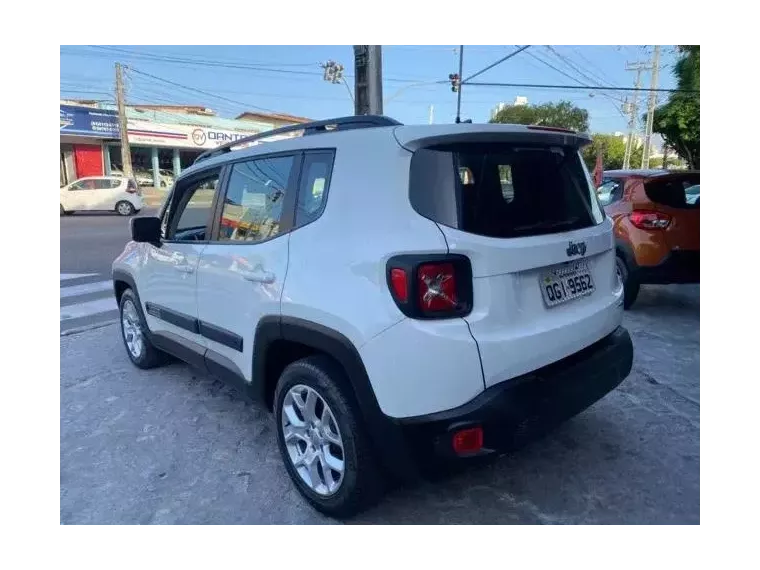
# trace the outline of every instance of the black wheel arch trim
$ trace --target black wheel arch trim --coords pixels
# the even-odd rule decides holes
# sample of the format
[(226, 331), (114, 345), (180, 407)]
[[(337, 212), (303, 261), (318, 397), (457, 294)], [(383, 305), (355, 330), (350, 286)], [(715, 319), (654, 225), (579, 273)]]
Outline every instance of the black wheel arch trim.
[(633, 248), (628, 242), (616, 237), (615, 240), (615, 244), (616, 254), (623, 258), (630, 274), (634, 273), (638, 270), (638, 266)]
[[(402, 428), (399, 423), (383, 413), (378, 403), (364, 364), (356, 347), (345, 335), (328, 327), (303, 319), (287, 316), (270, 315), (261, 318), (256, 328), (254, 338), (252, 383), (246, 382), (242, 373), (230, 360), (208, 348), (204, 352), (181, 337), (149, 332), (149, 337), (158, 347), (182, 359), (189, 356), (194, 364), (233, 386), (247, 399), (260, 403), (266, 403), (266, 364), (267, 352), (273, 342), (280, 340), (297, 342), (326, 354), (336, 360), (345, 370), (353, 396), (358, 406), (360, 419), (367, 430), (374, 451), (388, 473), (401, 480), (413, 479), (419, 476), (418, 466), (405, 439)], [(116, 282), (125, 282), (132, 290), (140, 302), (139, 295), (132, 275), (116, 268), (113, 272), (114, 290), (118, 298), (119, 292)]]
[(415, 478), (418, 473), (416, 464), (405, 441), (401, 427), (382, 412), (373, 390), (365, 367), (357, 349), (347, 337), (334, 329), (303, 319), (287, 316), (262, 317), (255, 334), (252, 390), (257, 400), (264, 401), (266, 393), (266, 357), (269, 346), (276, 340), (285, 340), (299, 343), (324, 353), (336, 360), (345, 371), (355, 400), (358, 405), (360, 418), (367, 430), (371, 443), (381, 462), (390, 474), (402, 479)]

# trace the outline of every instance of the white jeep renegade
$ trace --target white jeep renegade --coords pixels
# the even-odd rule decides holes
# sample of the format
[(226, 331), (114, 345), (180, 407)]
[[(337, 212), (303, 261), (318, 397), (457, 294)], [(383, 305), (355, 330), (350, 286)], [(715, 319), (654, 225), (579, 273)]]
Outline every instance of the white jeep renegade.
[[(511, 448), (587, 408), (617, 386), (631, 371), (633, 351), (629, 335), (621, 326), (623, 288), (617, 276), (612, 225), (600, 206), (578, 149), (590, 139), (571, 131), (529, 126), (472, 124), (405, 126), (384, 116), (361, 116), (286, 127), (208, 151), (178, 178), (159, 216), (131, 219), (132, 239), (113, 265), (114, 290), (120, 307), (122, 335), (130, 360), (141, 369), (157, 366), (171, 354), (229, 382), (274, 412), (278, 444), (287, 470), (300, 492), (321, 512), (348, 517), (380, 498), (384, 480), (414, 477), (440, 461), (460, 461)], [(267, 143), (264, 138), (298, 130), (303, 136)]]

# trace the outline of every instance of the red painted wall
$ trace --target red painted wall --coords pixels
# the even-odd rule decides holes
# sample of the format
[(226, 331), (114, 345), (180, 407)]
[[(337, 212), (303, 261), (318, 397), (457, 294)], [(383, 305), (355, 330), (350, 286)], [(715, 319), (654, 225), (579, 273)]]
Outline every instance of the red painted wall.
[(100, 145), (74, 145), (74, 153), (76, 169), (76, 178), (80, 178), (88, 176), (100, 176), (104, 174), (103, 167), (102, 149)]

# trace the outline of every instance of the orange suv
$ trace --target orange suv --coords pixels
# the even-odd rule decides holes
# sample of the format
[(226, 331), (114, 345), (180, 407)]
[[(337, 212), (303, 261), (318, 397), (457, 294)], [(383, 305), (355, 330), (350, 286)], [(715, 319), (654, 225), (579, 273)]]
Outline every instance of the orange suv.
[(699, 283), (700, 276), (699, 265), (699, 171), (633, 170), (604, 171), (602, 184), (596, 191), (607, 214), (613, 221), (617, 255), (617, 270), (624, 284), (624, 306), (627, 310), (634, 302), (642, 284)]

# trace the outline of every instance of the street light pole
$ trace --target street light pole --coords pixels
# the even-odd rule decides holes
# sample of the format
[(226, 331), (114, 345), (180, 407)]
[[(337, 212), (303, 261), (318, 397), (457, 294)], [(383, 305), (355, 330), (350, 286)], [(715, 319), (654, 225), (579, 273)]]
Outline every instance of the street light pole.
[(461, 98), (462, 92), (461, 88), (462, 86), (461, 81), (463, 69), (463, 45), (460, 45), (459, 54), (459, 64), (457, 92), (457, 109), (455, 122), (460, 124), (461, 120)]

